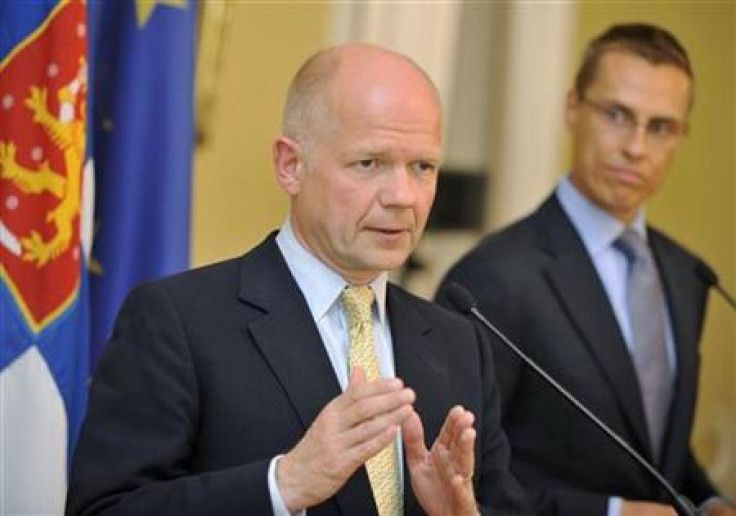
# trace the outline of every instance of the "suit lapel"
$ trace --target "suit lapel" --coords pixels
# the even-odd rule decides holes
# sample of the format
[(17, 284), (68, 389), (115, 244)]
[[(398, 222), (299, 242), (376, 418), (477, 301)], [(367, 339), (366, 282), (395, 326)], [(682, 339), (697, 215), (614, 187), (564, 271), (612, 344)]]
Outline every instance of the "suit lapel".
[[(397, 376), (416, 392), (415, 409), (422, 419), (426, 442), (431, 444), (441, 428), (450, 405), (447, 393), (452, 392), (446, 367), (447, 360), (445, 347), (439, 342), (431, 338), (432, 324), (420, 315), (411, 305), (406, 294), (396, 287), (390, 285), (387, 294), (387, 308), (390, 320)], [(411, 479), (404, 459), (404, 498), (406, 515), (423, 513), (411, 488)]]
[[(305, 431), (328, 403), (342, 392), (317, 328), (302, 294), (290, 273), (272, 235), (241, 263), (239, 299), (264, 311), (264, 316), (248, 324), (244, 329), (252, 338), (278, 379)], [(344, 514), (375, 516), (374, 504), (366, 504), (365, 500), (372, 500), (372, 494), (365, 468), (360, 468), (334, 497)]]
[(700, 335), (700, 328), (702, 299), (696, 293), (704, 291), (702, 284), (695, 274), (684, 275), (683, 271), (694, 270), (693, 262), (685, 261), (685, 255), (674, 250), (660, 234), (650, 230), (649, 238), (657, 263), (664, 289), (671, 321), (675, 346), (677, 373), (675, 377), (675, 388), (664, 447), (662, 469), (665, 474), (671, 477), (680, 467), (677, 461), (677, 456), (667, 452), (668, 449), (685, 449), (688, 445), (689, 436), (696, 399), (697, 343)]
[(241, 283), (239, 295), (240, 299), (264, 311), (264, 316), (248, 324), (246, 330), (252, 337), (266, 360), (279, 380), (305, 429), (309, 426), (322, 408), (341, 391), (318, 331), (301, 292), (291, 275), (274, 241), (271, 237), (241, 265)]
[(620, 408), (630, 425), (640, 449), (651, 455), (642, 401), (634, 368), (619, 327), (607, 296), (593, 264), (571, 223), (553, 194), (543, 205), (538, 213), (540, 245), (552, 258), (544, 273), (548, 282), (602, 373), (603, 378), (618, 400)]

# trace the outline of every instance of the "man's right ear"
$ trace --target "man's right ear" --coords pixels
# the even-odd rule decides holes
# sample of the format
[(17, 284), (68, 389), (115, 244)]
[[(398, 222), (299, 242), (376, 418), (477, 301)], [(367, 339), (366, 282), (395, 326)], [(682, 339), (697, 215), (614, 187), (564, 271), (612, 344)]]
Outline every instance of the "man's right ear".
[(301, 180), (305, 167), (302, 157), (300, 147), (298, 143), (285, 136), (281, 136), (275, 140), (272, 149), (272, 153), (277, 182), (285, 192), (291, 196), (298, 194), (300, 188)]
[(564, 114), (566, 127), (570, 130), (575, 127), (580, 104), (580, 100), (573, 86), (566, 94)]

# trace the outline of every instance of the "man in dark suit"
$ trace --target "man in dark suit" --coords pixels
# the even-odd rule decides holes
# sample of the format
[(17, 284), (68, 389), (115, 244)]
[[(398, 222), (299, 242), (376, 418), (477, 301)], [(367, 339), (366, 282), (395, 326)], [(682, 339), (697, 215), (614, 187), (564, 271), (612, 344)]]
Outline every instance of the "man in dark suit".
[(499, 426), (499, 401), (487, 338), (464, 319), (388, 283), (386, 271), (403, 263), (422, 233), (434, 195), (442, 144), (442, 118), (438, 92), (421, 69), (404, 56), (370, 45), (347, 45), (322, 51), (309, 59), (296, 75), (286, 101), (282, 134), (273, 145), (277, 181), (291, 199), (290, 215), (279, 232), (242, 257), (135, 288), (121, 310), (111, 342), (92, 383), (89, 410), (74, 460), (67, 509), (69, 514), (243, 515), (311, 513), (327, 515), (472, 514), (525, 514), (524, 495), (509, 472), (508, 444)]
[[(695, 407), (699, 359), (698, 348), (708, 288), (697, 272), (702, 261), (644, 222), (643, 203), (661, 187), (676, 151), (688, 129), (688, 115), (693, 102), (693, 76), (686, 52), (671, 34), (652, 25), (634, 24), (612, 27), (589, 44), (566, 104), (566, 121), (572, 137), (572, 168), (553, 194), (532, 215), (486, 238), (450, 270), (438, 292), (438, 300), (444, 301), (443, 287), (454, 281), (463, 284), (478, 298), (480, 310), (539, 364), (662, 472), (675, 488), (714, 514), (734, 514), (733, 507), (721, 499), (692, 454), (689, 444)], [(573, 516), (674, 514), (673, 502), (651, 476), (497, 341), (493, 343), (502, 402), (503, 425), (512, 447), (512, 471), (531, 495), (540, 514)]]

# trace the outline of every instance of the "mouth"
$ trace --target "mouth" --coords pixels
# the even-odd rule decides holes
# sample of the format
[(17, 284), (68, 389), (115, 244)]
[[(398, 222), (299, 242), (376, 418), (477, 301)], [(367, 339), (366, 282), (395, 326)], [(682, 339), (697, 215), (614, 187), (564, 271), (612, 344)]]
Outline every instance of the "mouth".
[(391, 236), (407, 233), (409, 229), (403, 228), (391, 228), (375, 227), (371, 227), (367, 230), (374, 232), (384, 235)]
[(409, 235), (411, 232), (409, 228), (405, 227), (394, 227), (373, 226), (366, 228), (369, 232), (376, 235), (380, 238), (390, 240), (395, 240), (403, 238), (405, 235)]
[(610, 166), (607, 169), (612, 173), (615, 180), (621, 183), (629, 185), (638, 185), (644, 182), (642, 174), (636, 170), (628, 167)]

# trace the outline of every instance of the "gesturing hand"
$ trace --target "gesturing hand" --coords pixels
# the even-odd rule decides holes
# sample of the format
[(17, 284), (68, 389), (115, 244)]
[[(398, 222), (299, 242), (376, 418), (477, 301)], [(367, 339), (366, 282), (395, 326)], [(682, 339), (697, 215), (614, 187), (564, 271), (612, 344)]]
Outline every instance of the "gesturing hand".
[(478, 515), (472, 480), (474, 468), (474, 448), (476, 433), (472, 426), (474, 419), (473, 414), (458, 405), (449, 412), (442, 429), (429, 451), (425, 446), (423, 426), (419, 417), (413, 410), (410, 416), (403, 421), (402, 432), (407, 462), (411, 479), (411, 484), (419, 502), (423, 508), (430, 516), (448, 515)]
[(313, 506), (334, 495), (357, 469), (396, 438), (398, 427), (413, 413), (412, 404), (416, 396), (411, 389), (405, 388), (399, 379), (380, 379), (368, 382), (361, 368), (356, 367), (344, 392), (335, 398), (322, 410), (298, 444), (279, 461), (276, 473), (279, 490), (286, 506), (291, 512)]

